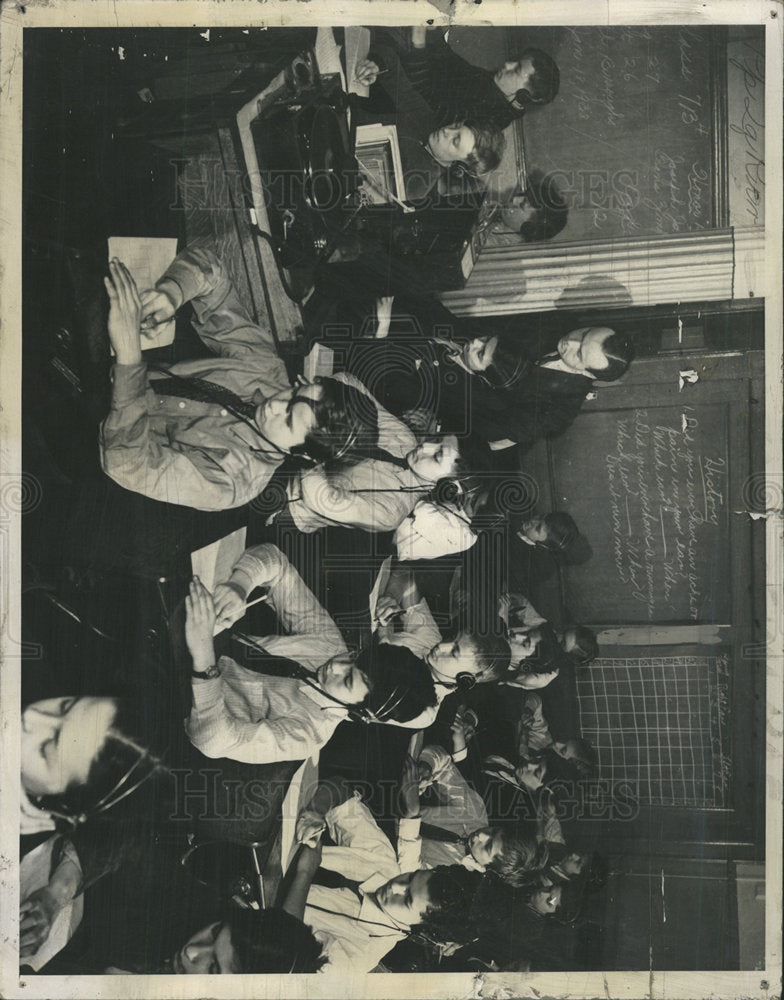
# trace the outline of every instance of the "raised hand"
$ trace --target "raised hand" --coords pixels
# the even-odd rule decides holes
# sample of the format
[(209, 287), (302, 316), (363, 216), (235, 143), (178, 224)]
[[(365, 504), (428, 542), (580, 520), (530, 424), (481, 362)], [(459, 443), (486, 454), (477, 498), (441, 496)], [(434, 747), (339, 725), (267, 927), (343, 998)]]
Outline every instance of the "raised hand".
[(546, 764), (542, 761), (527, 762), (516, 768), (514, 772), (516, 780), (519, 786), (533, 792), (542, 787), (544, 778), (546, 773)]
[(384, 339), (388, 336), (392, 316), (393, 296), (384, 296), (376, 300), (376, 310), (377, 328), (375, 334), (376, 339)]
[(450, 728), (452, 733), (453, 747), (453, 753), (458, 753), (466, 749), (467, 744), (475, 734), (478, 721), (476, 714), (462, 705), (458, 709)]
[(405, 818), (413, 818), (419, 816), (420, 812), (419, 786), (420, 776), (417, 763), (412, 756), (407, 754), (400, 783), (399, 795), (401, 816)]
[(186, 617), (185, 632), (186, 642), (193, 660), (193, 670), (202, 671), (214, 665), (215, 661), (213, 638), (215, 623), (215, 612), (212, 596), (195, 575), (189, 587), (189, 593), (186, 599)]
[(319, 813), (310, 809), (304, 809), (300, 814), (297, 820), (295, 834), (295, 841), (313, 848), (320, 843), (320, 838), (326, 827), (324, 817)]
[(108, 333), (118, 364), (125, 365), (135, 364), (141, 361), (140, 327), (141, 307), (141, 300), (134, 280), (127, 268), (117, 258), (113, 258), (109, 265), (109, 276), (103, 279), (109, 297), (110, 305), (108, 321)]
[(383, 626), (388, 625), (395, 616), (402, 613), (403, 609), (397, 600), (393, 597), (389, 595), (381, 595), (378, 599), (376, 605), (376, 618), (379, 624)]

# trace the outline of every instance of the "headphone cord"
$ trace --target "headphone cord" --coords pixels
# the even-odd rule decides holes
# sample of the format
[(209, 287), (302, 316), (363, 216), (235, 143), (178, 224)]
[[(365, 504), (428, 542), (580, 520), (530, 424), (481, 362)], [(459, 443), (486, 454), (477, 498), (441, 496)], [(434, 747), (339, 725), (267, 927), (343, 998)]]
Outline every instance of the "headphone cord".
[[(417, 487), (379, 488), (360, 488), (347, 490), (344, 492), (354, 494), (383, 493), (415, 493), (420, 492), (425, 496), (432, 492), (436, 485), (434, 484), (430, 489)], [(434, 499), (432, 502), (443, 509), (448, 510), (455, 516), (468, 526), (472, 528), (472, 523), (470, 519), (462, 515), (459, 511), (446, 507), (444, 503)], [(304, 502), (304, 498), (301, 496), (291, 497), (286, 500), (288, 504), (299, 502)], [(339, 520), (330, 519), (336, 524), (342, 524)], [(413, 518), (413, 511), (405, 517)], [(322, 513), (320, 516), (325, 517)]]
[[(222, 401), (220, 405), (247, 426), (275, 452), (281, 456), (288, 457), (290, 452), (285, 451), (277, 446), (262, 433), (256, 424), (230, 404)], [(165, 366), (158, 364), (148, 364), (148, 369), (159, 372), (176, 381), (186, 384), (191, 384), (190, 379), (184, 376), (181, 376)], [(265, 449), (250, 449), (258, 453)]]
[[(250, 228), (253, 233), (267, 242), (273, 255), (283, 289), (289, 299), (301, 307), (306, 293), (298, 297), (294, 292), (286, 276), (284, 267), (280, 259), (280, 250), (271, 234), (263, 230), (256, 224), (251, 224)], [(317, 255), (315, 262), (308, 262), (307, 258), (303, 256), (300, 261), (305, 265), (318, 268), (332, 254), (338, 241), (352, 223), (364, 206), (361, 202), (349, 214), (348, 218), (326, 242)]]

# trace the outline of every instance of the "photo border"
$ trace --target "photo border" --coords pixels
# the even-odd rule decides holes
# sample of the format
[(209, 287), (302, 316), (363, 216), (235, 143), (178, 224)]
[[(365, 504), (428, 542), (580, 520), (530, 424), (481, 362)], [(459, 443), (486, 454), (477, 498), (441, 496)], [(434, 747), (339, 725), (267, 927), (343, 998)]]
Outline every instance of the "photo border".
[[(0, 991), (4, 997), (290, 997), (469, 998), (541, 996), (627, 998), (750, 997), (773, 998), (781, 995), (782, 691), (784, 640), (782, 517), (782, 245), (782, 4), (773, 0), (713, 0), (660, 3), (551, 0), (346, 0), (336, 5), (327, 0), (220, 0), (20, 0), (4, 4), (0, 13), (0, 217), (3, 235), (0, 251), (0, 598), (2, 609), (0, 692), (2, 699), (2, 816), (0, 864), (4, 905), (0, 919)], [(20, 544), (22, 515), (34, 500), (35, 486), (21, 475), (21, 418), (22, 32), (39, 27), (242, 27), (349, 24), (423, 24), (431, 21), (438, 25), (580, 25), (763, 24), (766, 28), (766, 204), (765, 363), (766, 415), (767, 581), (766, 968), (759, 972), (680, 972), (652, 969), (634, 972), (512, 973), (409, 974), (373, 975), (339, 979), (329, 976), (236, 976), (226, 977), (140, 976), (18, 977), (17, 910), (18, 874), (20, 638)]]

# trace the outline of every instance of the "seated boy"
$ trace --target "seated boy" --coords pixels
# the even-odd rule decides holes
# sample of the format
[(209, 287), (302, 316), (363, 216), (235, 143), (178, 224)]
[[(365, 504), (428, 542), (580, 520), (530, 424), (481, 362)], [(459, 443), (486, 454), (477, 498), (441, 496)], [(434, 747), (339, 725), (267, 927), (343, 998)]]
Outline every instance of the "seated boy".
[(254, 910), (231, 907), (225, 919), (206, 925), (192, 935), (161, 969), (133, 970), (149, 972), (156, 971), (195, 975), (316, 973), (324, 964), (321, 947), (309, 927), (282, 909)]
[(529, 177), (525, 191), (518, 189), (505, 202), (487, 206), (481, 223), (487, 234), (485, 245), (489, 247), (510, 246), (519, 247), (525, 243), (543, 242), (551, 239), (565, 227), (568, 217), (567, 205), (557, 188), (552, 175), (545, 176), (539, 171), (534, 171)]
[(421, 862), (424, 867), (450, 864), (461, 864), (470, 870), (482, 872), (490, 870), (511, 885), (523, 884), (547, 862), (547, 852), (539, 848), (534, 840), (519, 835), (504, 827), (489, 825), (483, 799), (464, 779), (451, 756), (440, 746), (423, 747), (417, 762), (409, 758), (404, 769), (400, 792), (402, 815), (409, 818), (421, 816)]
[(556, 678), (567, 659), (566, 654), (549, 622), (536, 626), (512, 627), (507, 630), (507, 638), (511, 651), (511, 671), (504, 683), (530, 690), (544, 688)]
[[(438, 706), (451, 691), (472, 687), (476, 684), (498, 682), (506, 676), (510, 665), (510, 647), (503, 635), (491, 633), (480, 634), (462, 629), (451, 639), (444, 639), (431, 614), (426, 601), (422, 599), (412, 574), (398, 567), (390, 573), (385, 592), (379, 599), (375, 610), (380, 643), (395, 647), (405, 647), (426, 663), (435, 687), (437, 703), (408, 724), (412, 728), (425, 728), (433, 723), (437, 714)], [(392, 622), (400, 615), (399, 630)]]
[[(452, 915), (466, 925), (470, 903), (480, 876), (459, 865), (429, 869), (418, 867), (419, 819), (400, 819), (397, 852), (382, 832), (368, 809), (356, 796), (335, 805), (336, 788), (321, 786), (298, 822), (297, 839), (312, 850), (325, 826), (336, 846), (324, 846), (320, 855), (295, 868), (295, 883), (289, 893), (306, 891), (305, 922), (313, 929), (328, 959), (321, 972), (359, 975), (372, 971), (395, 945), (424, 924), (439, 917)], [(338, 874), (356, 886), (335, 888), (311, 884), (318, 866)]]
[[(186, 604), (186, 641), (193, 660), (192, 683), (193, 705), (185, 727), (192, 744), (208, 757), (232, 759), (252, 764), (306, 759), (324, 745), (352, 706), (363, 704), (370, 692), (369, 680), (351, 659), (338, 629), (282, 553), (273, 545), (262, 545), (248, 550), (236, 565), (229, 581), (216, 587), (216, 603), (197, 578), (192, 581)], [(250, 670), (224, 655), (216, 662), (213, 637), (216, 618), (223, 623), (234, 621), (244, 612), (244, 596), (257, 585), (269, 587), (269, 601), (288, 634), (256, 639), (259, 648), (300, 666), (300, 676), (275, 676)]]
[[(194, 247), (182, 251), (154, 288), (139, 295), (134, 280), (121, 262), (113, 260), (105, 283), (110, 302), (108, 334), (115, 353), (111, 411), (103, 423), (100, 436), (100, 458), (105, 473), (119, 485), (153, 499), (209, 511), (239, 507), (255, 499), (287, 456), (300, 454), (317, 461), (345, 453), (358, 442), (385, 445), (397, 432), (398, 422), (386, 414), (388, 435), (383, 429), (385, 417), (356, 379), (346, 375), (292, 386), (270, 329), (251, 320), (217, 257), (211, 251)], [(176, 364), (162, 374), (150, 375), (141, 351), (142, 331), (169, 319), (188, 301), (193, 303), (195, 329), (214, 355)]]
[(411, 31), (411, 47), (404, 50), (403, 63), (413, 83), (444, 121), (452, 120), (457, 115), (473, 115), (492, 122), (501, 130), (523, 115), (527, 107), (551, 103), (558, 93), (560, 76), (557, 66), (548, 54), (537, 48), (527, 48), (494, 70), (487, 70), (468, 62), (449, 46), (446, 33), (438, 29), (430, 31), (416, 27)]
[[(436, 692), (427, 666), (412, 653), (372, 644), (352, 659), (338, 627), (282, 553), (275, 545), (264, 544), (248, 549), (233, 568), (228, 580), (215, 585), (213, 616), (219, 627), (228, 628), (244, 615), (247, 597), (256, 587), (268, 587), (267, 603), (274, 609), (285, 632), (280, 635), (252, 637), (254, 647), (312, 675), (280, 677), (250, 671), (227, 657), (221, 658), (222, 678), (194, 678), (194, 709), (187, 727), (194, 743), (208, 756), (234, 756), (223, 751), (242, 734), (249, 746), (243, 750), (239, 741), (235, 749), (241, 753), (301, 753), (311, 744), (315, 750), (327, 740), (351, 708), (364, 707), (368, 721), (404, 724), (436, 705)], [(205, 620), (201, 625), (192, 652), (194, 660), (215, 671), (212, 635)], [(291, 720), (277, 719), (275, 726), (260, 723), (257, 730), (240, 720), (276, 708)], [(204, 618), (210, 617), (209, 594), (202, 597)], [(264, 757), (265, 760), (304, 759), (305, 755)], [(271, 691), (279, 691), (287, 700), (270, 702)], [(396, 653), (395, 670), (389, 667), (389, 654)], [(269, 739), (274, 733), (279, 741), (277, 751)]]

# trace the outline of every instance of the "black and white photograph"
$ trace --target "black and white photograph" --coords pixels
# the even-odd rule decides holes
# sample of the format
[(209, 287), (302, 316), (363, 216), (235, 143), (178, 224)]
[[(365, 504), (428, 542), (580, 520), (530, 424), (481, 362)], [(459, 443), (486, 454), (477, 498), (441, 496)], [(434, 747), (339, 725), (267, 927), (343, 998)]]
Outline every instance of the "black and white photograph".
[(593, 4), (469, 2), (205, 3), (56, 1), (2, 6), (0, 565), (2, 613), (2, 993), (10, 997), (157, 997), (656, 998), (781, 996), (782, 624), (781, 21), (780, 3)]

